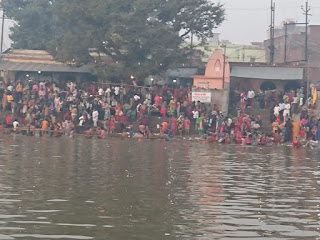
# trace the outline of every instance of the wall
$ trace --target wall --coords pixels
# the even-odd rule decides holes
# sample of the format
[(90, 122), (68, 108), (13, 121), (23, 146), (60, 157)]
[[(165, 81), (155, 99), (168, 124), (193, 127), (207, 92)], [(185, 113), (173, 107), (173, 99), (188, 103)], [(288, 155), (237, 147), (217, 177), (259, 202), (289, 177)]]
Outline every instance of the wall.
[(217, 104), (219, 108), (224, 114), (228, 114), (228, 110), (229, 92), (229, 84), (227, 84), (227, 89), (221, 90), (216, 90), (212, 89), (211, 91), (212, 95), (212, 105), (215, 104)]
[(311, 81), (310, 82), (315, 84), (319, 82), (320, 82), (320, 65), (319, 68), (310, 68), (310, 77)]
[[(254, 45), (243, 45), (231, 44), (227, 44), (226, 53), (227, 58), (229, 62), (236, 62), (245, 63), (251, 62), (252, 58), (256, 60), (254, 62), (262, 63), (266, 63), (267, 60), (266, 55), (266, 51), (265, 47), (262, 47)], [(198, 49), (202, 50), (204, 53), (202, 60), (202, 62), (207, 62), (212, 52), (213, 52), (218, 49), (222, 49), (219, 45), (215, 44), (211, 44), (209, 43), (205, 48), (203, 47), (198, 47)]]
[[(287, 62), (297, 62), (301, 60), (302, 64), (305, 59), (305, 35), (299, 34), (289, 34), (287, 40)], [(309, 47), (308, 46), (309, 63), (310, 67), (320, 67), (320, 45), (319, 41), (320, 37), (320, 26), (315, 25), (309, 27), (309, 43), (308, 41)], [(285, 53), (285, 38), (286, 37), (282, 36), (275, 39), (275, 50), (274, 63), (284, 63)], [(267, 61), (270, 62), (270, 52), (268, 47), (266, 50)], [(270, 39), (265, 41), (265, 46), (270, 46)]]
[(271, 82), (275, 84), (277, 90), (284, 91), (285, 87), (287, 84), (296, 82), (297, 83), (301, 86), (303, 86), (303, 81), (295, 81), (289, 80), (291, 81), (279, 80), (257, 79), (248, 79), (232, 77), (231, 80), (231, 87), (233, 90), (236, 86), (236, 88), (240, 88), (240, 90), (244, 90), (247, 91), (252, 88), (256, 92), (260, 90), (261, 85), (265, 82)]

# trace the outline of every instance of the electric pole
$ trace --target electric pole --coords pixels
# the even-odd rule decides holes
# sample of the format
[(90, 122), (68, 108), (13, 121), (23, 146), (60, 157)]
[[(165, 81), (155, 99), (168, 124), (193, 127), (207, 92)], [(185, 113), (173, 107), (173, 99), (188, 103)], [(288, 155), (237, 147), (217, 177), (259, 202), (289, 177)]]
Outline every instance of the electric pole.
[(224, 56), (223, 71), (223, 90), (225, 87), (225, 76), (226, 62), (226, 57), (227, 47), (226, 43), (221, 47), (224, 47), (224, 55), (222, 56)]
[(285, 39), (284, 54), (284, 62), (286, 65), (287, 61), (287, 47), (288, 33), (287, 34), (288, 30), (288, 24), (286, 21), (285, 26)]
[(275, 5), (274, 0), (271, 0), (271, 17), (270, 34), (270, 63), (273, 64), (274, 62), (275, 48), (274, 44), (274, 40), (275, 20)]
[(302, 8), (302, 9), (304, 13), (306, 21), (305, 24), (305, 62), (307, 63), (309, 61), (308, 56), (308, 30), (309, 20), (309, 16), (312, 15), (308, 13), (312, 10), (311, 9), (309, 6), (308, 0), (307, 0), (306, 4), (306, 8), (304, 9), (303, 5)]
[(5, 12), (4, 7), (2, 2), (1, 1), (2, 13), (2, 22), (1, 37), (1, 41), (0, 45), (1, 43), (0, 52), (2, 56), (3, 53), (3, 48), (4, 34), (4, 30), (5, 16)]
[(306, 69), (307, 87), (307, 98), (309, 97), (310, 91), (310, 85), (309, 68), (309, 62), (308, 45), (308, 31), (309, 19), (311, 8), (310, 8), (308, 0), (307, 0), (305, 10), (303, 6), (301, 7), (304, 13), (306, 22), (305, 23), (305, 57)]

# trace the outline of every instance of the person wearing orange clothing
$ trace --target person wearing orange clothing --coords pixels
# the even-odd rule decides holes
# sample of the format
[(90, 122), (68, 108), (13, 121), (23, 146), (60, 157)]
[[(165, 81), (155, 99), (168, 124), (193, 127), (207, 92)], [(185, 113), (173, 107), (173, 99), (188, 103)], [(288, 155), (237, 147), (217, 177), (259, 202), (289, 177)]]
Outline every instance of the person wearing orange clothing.
[(20, 99), (22, 96), (23, 89), (21, 84), (20, 83), (19, 81), (16, 87), (16, 90), (17, 94), (19, 97)]
[(298, 139), (299, 139), (300, 128), (299, 123), (293, 120), (292, 123), (292, 132), (293, 140)]
[(45, 119), (44, 121), (43, 119), (41, 126), (42, 134), (46, 134), (47, 132), (49, 122)]
[(168, 128), (168, 123), (166, 122), (162, 122), (161, 125), (161, 134), (167, 133), (166, 132)]
[(5, 110), (6, 110), (7, 104), (7, 95), (6, 91), (3, 95), (2, 104), (2, 109)]
[(273, 133), (276, 133), (279, 127), (279, 124), (277, 120), (273, 122), (272, 125), (273, 129)]

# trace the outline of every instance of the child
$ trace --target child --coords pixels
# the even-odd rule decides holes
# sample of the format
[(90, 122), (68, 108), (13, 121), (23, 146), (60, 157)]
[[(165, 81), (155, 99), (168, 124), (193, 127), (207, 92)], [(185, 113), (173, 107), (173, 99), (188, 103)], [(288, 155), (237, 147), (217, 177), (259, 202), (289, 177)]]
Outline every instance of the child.
[(237, 131), (236, 136), (236, 140), (237, 144), (240, 144), (241, 146), (242, 142), (242, 135), (240, 131)]
[(211, 137), (211, 141), (214, 142), (216, 142), (217, 138), (217, 134), (215, 133), (213, 133)]
[(246, 138), (246, 145), (252, 145), (252, 136), (250, 133)]
[(104, 123), (104, 128), (106, 132), (107, 136), (109, 134), (110, 124), (110, 122), (107, 118)]
[(300, 136), (301, 140), (306, 140), (306, 133), (305, 128), (302, 128), (300, 132)]
[(295, 148), (299, 147), (300, 143), (299, 145), (299, 141), (298, 137), (295, 137), (295, 138), (292, 143), (292, 146)]
[(179, 135), (182, 136), (183, 126), (183, 121), (181, 118), (178, 122), (178, 127)]
[(185, 134), (188, 135), (190, 134), (190, 121), (187, 117), (184, 121)]
[(110, 122), (110, 134), (114, 132), (115, 128), (115, 120), (114, 116), (112, 116)]

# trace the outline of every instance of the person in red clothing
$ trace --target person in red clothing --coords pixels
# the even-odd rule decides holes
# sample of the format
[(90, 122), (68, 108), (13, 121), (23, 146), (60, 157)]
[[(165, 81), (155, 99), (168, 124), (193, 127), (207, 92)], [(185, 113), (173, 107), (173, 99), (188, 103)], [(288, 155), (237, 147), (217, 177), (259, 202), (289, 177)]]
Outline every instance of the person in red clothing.
[(112, 116), (110, 122), (110, 133), (113, 133), (115, 129), (115, 120), (114, 116)]
[(246, 145), (252, 145), (252, 136), (250, 133), (246, 138)]
[(237, 144), (241, 144), (240, 145), (242, 144), (242, 139), (243, 137), (241, 132), (239, 131), (237, 131), (236, 134), (236, 140)]
[(158, 108), (159, 107), (161, 103), (161, 99), (159, 95), (157, 93), (154, 99), (154, 105)]
[(190, 120), (187, 118), (185, 118), (184, 122), (185, 134), (188, 135), (190, 134)]
[(71, 118), (71, 113), (69, 112), (68, 111), (65, 115), (65, 120), (70, 121), (71, 121), (72, 117)]
[(12, 116), (8, 115), (6, 118), (6, 127), (10, 128), (14, 125), (11, 124), (13, 123), (12, 120)]
[(120, 118), (121, 132), (126, 128), (127, 120), (126, 116), (123, 114), (123, 116), (122, 114)]
[(292, 144), (294, 148), (296, 148), (300, 146), (298, 137), (297, 137), (293, 140)]
[(172, 117), (171, 120), (171, 124), (172, 128), (171, 129), (174, 136), (176, 135), (177, 131), (177, 119), (174, 117)]

